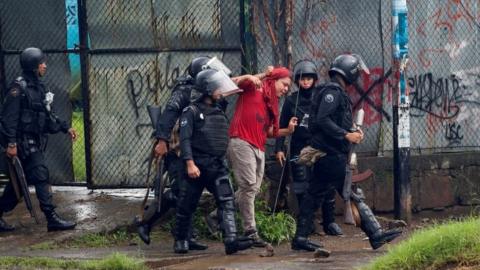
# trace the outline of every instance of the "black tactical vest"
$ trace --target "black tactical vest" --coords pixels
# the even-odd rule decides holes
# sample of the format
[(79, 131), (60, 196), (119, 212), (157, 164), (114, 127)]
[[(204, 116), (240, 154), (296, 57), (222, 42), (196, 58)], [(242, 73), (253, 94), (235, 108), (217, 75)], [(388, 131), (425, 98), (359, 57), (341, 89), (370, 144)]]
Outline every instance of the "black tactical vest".
[(200, 153), (218, 157), (224, 156), (226, 153), (229, 139), (228, 132), (229, 125), (228, 124), (228, 120), (224, 112), (220, 110), (217, 106), (212, 107), (204, 106), (202, 103), (197, 105), (190, 105), (197, 107), (193, 110), (195, 113), (195, 119), (194, 128), (192, 136), (192, 149), (195, 156), (195, 152), (200, 152)]
[(20, 77), (16, 79), (16, 83), (21, 87), (22, 95), (21, 108), (21, 112), (19, 124), (19, 131), (22, 133), (37, 134), (39, 135), (43, 133), (47, 119), (48, 115), (46, 108), (43, 102), (45, 98), (45, 91), (41, 85), (37, 84), (27, 84), (24, 78)]

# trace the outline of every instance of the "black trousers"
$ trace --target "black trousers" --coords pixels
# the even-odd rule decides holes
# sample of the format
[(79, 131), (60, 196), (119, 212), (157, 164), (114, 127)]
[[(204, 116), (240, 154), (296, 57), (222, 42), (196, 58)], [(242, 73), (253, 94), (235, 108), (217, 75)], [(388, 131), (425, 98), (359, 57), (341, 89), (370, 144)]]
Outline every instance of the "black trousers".
[(224, 232), (233, 236), (236, 232), (234, 220), (234, 193), (228, 177), (229, 173), (225, 158), (215, 158), (213, 159), (204, 159), (200, 161), (195, 161), (196, 166), (200, 169), (200, 177), (195, 179), (189, 178), (185, 167), (184, 178), (179, 184), (180, 190), (177, 201), (176, 223), (174, 232), (176, 240), (186, 240), (188, 236), (188, 232), (192, 222), (192, 217), (198, 205), (199, 200), (205, 187), (214, 196), (220, 217), (219, 222)]
[[(40, 151), (29, 154), (31, 155), (25, 158), (20, 158), (25, 172), (25, 176), (28, 184), (35, 186), (36, 194), (40, 207), (43, 212), (52, 212), (55, 208), (52, 199), (52, 194), (50, 190), (49, 177), (49, 171), (46, 165), (44, 153)], [(0, 200), (0, 212), (8, 212), (14, 209), (19, 202), (16, 196), (11, 181), (6, 186), (3, 194)]]
[(340, 154), (338, 155), (328, 155), (321, 158), (314, 164), (313, 176), (310, 182), (309, 188), (301, 204), (297, 224), (297, 236), (307, 237), (309, 233), (309, 224), (311, 224), (314, 214), (329, 195), (336, 191), (340, 194), (342, 194), (346, 171), (347, 159), (347, 155)]

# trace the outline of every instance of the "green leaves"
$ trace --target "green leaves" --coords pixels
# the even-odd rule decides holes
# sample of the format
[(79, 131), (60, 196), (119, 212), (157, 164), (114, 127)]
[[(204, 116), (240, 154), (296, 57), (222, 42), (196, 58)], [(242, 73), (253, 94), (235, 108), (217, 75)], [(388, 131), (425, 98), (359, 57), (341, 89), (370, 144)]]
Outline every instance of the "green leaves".
[(295, 231), (296, 223), (294, 218), (288, 214), (284, 212), (278, 212), (273, 215), (269, 213), (262, 211), (256, 211), (256, 218), (257, 228), (259, 232), (261, 237), (268, 242), (277, 245), (284, 241), (289, 241), (293, 238)]

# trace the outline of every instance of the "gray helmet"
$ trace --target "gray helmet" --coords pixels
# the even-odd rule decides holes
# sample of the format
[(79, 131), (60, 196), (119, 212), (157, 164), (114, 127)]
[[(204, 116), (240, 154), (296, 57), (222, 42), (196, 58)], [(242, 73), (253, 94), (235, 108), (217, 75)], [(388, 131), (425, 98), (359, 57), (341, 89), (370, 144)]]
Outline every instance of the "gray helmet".
[(198, 73), (204, 69), (204, 67), (211, 58), (206, 56), (200, 56), (202, 57), (197, 57), (193, 59), (188, 67), (188, 74), (193, 78), (195, 78), (196, 77)]
[(344, 79), (347, 84), (352, 84), (356, 82), (360, 74), (360, 70), (364, 70), (367, 73), (369, 73), (368, 69), (359, 55), (351, 54), (343, 54), (336, 57), (332, 63), (329, 71), (329, 75), (332, 79), (335, 74), (340, 74)]
[(318, 80), (318, 71), (316, 66), (312, 61), (308, 60), (301, 60), (294, 65), (294, 82), (297, 83), (301, 77), (308, 76), (313, 77), (315, 81)]
[(25, 71), (33, 71), (38, 69), (38, 65), (46, 61), (46, 57), (44, 53), (38, 48), (37, 48), (32, 47), (24, 49), (20, 55), (20, 62), (21, 68)]
[(238, 87), (224, 71), (219, 71), (212, 69), (204, 69), (197, 74), (196, 78), (195, 83), (197, 90), (204, 94), (209, 96), (213, 95), (214, 91), (218, 90), (221, 95), (226, 96), (235, 93), (239, 91)]

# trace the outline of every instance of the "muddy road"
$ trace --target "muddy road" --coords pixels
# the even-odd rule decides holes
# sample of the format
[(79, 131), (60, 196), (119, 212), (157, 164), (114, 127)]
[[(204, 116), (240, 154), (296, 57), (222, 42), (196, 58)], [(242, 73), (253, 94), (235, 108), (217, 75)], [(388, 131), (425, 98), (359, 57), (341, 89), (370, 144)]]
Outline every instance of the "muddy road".
[[(336, 218), (343, 230), (345, 235), (341, 237), (318, 235), (313, 236), (314, 240), (322, 242), (332, 254), (326, 258), (315, 258), (313, 253), (292, 251), (288, 243), (274, 247), (274, 257), (261, 257), (260, 254), (265, 250), (260, 248), (250, 249), (231, 256), (224, 256), (223, 245), (219, 241), (201, 240), (208, 243), (210, 248), (205, 251), (194, 251), (184, 255), (178, 255), (172, 252), (173, 240), (168, 232), (155, 231), (151, 245), (145, 245), (135, 237), (112, 247), (95, 248), (79, 247), (75, 248), (51, 245), (48, 243), (65, 243), (89, 233), (108, 232), (121, 228), (132, 228), (131, 223), (140, 206), (144, 190), (90, 191), (84, 188), (55, 188), (54, 198), (61, 216), (75, 220), (79, 223), (75, 230), (64, 232), (46, 232), (46, 222), (40, 212), (42, 224), (38, 225), (30, 218), (22, 203), (13, 212), (4, 215), (5, 220), (17, 227), (13, 233), (0, 233), (0, 256), (44, 256), (56, 258), (87, 259), (103, 258), (114, 252), (119, 252), (144, 259), (151, 269), (212, 269), (273, 269), (277, 270), (290, 269), (354, 269), (369, 262), (374, 258), (383, 254), (389, 247), (403, 240), (415, 229), (429, 224), (437, 219), (449, 219), (453, 217), (468, 214), (473, 210), (469, 207), (458, 207), (424, 212), (414, 215), (414, 220), (402, 236), (391, 244), (374, 251), (370, 247), (368, 241), (359, 228), (342, 224), (342, 217)], [(380, 220), (386, 225), (389, 217), (381, 215)]]

